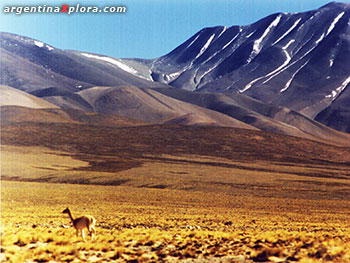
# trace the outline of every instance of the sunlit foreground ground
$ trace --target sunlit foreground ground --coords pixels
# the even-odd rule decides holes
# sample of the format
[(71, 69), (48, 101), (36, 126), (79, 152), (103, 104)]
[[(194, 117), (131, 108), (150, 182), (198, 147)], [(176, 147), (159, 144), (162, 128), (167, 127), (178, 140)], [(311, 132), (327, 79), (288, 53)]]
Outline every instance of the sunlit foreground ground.
[[(217, 192), (141, 188), (124, 186), (104, 186), (36, 183), (1, 181), (1, 262), (175, 262), (179, 261), (192, 262), (291, 262), (295, 261), (306, 262), (350, 262), (350, 246), (349, 201), (337, 200), (298, 199), (279, 197), (271, 197), (237, 194), (229, 191)], [(60, 213), (68, 204), (74, 215), (91, 214), (97, 219), (96, 229), (97, 235), (94, 241), (83, 242), (81, 237), (77, 238), (67, 215)]]
[[(122, 128), (59, 124), (23, 124), (1, 126), (1, 241), (0, 262), (9, 262), (219, 262), (350, 262), (350, 148), (342, 148), (286, 136), (247, 130), (211, 127), (155, 126)], [(84, 242), (81, 237), (77, 238), (67, 215), (61, 212), (68, 206), (75, 216), (89, 214), (96, 217), (96, 240)]]

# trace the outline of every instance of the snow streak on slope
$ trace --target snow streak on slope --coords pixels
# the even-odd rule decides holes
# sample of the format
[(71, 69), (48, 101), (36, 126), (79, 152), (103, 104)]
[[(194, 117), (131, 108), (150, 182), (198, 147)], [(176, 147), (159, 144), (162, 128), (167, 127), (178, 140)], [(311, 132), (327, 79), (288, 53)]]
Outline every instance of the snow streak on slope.
[(86, 57), (99, 60), (105, 62), (112, 64), (125, 71), (140, 78), (142, 78), (148, 80), (152, 80), (151, 77), (151, 71), (148, 78), (139, 73), (138, 71), (122, 62), (120, 60), (109, 57), (96, 55), (92, 54), (86, 53), (81, 52), (80, 54)]
[[(46, 47), (49, 51), (55, 50), (54, 49), (54, 48), (40, 41), (36, 40), (32, 41), (34, 42), (34, 45), (40, 48)], [(15, 44), (15, 46), (17, 45), (19, 44)]]
[(191, 41), (191, 43), (186, 47), (188, 48), (192, 46), (199, 37), (200, 35), (199, 33), (193, 41)]
[(39, 47), (44, 47), (45, 44), (44, 43), (40, 41), (34, 40), (34, 44)]
[(224, 25), (222, 32), (218, 35), (217, 39), (221, 37), (221, 36), (227, 29), (226, 25), (225, 27)]
[(342, 17), (345, 13), (346, 12), (343, 12), (339, 14), (334, 20), (327, 31), (326, 36), (328, 36), (334, 28), (336, 24)]
[(270, 24), (264, 32), (262, 36), (259, 39), (255, 40), (251, 57), (259, 53), (261, 49), (261, 44), (264, 38), (265, 38), (272, 28), (277, 26), (280, 21), (281, 17), (281, 15), (278, 15), (274, 21)]
[(213, 34), (208, 40), (202, 48), (199, 53), (195, 58), (195, 60), (201, 56), (206, 50), (207, 49), (214, 38), (215, 36), (215, 34)]
[(275, 72), (271, 75), (270, 73), (268, 77), (270, 77), (269, 78), (265, 80), (262, 84), (264, 84), (271, 80), (273, 78), (278, 76), (279, 74), (288, 69), (295, 64), (303, 59), (314, 50), (323, 39), (325, 34), (324, 33), (315, 41), (315, 45), (312, 46), (311, 49), (310, 49), (299, 58), (292, 63), (289, 64), (290, 60), (291, 60), (289, 56), (289, 62), (282, 67), (280, 67), (278, 71), (273, 71)]
[(226, 49), (233, 41), (237, 39), (238, 36), (239, 38), (241, 31), (242, 33), (242, 28), (240, 28), (238, 33), (226, 44), (223, 46), (222, 50)]
[(337, 89), (332, 91), (331, 94), (325, 96), (325, 98), (332, 98), (333, 101), (337, 96), (338, 95), (346, 88), (349, 83), (350, 85), (350, 75), (348, 78), (344, 80), (344, 81)]
[(337, 88), (338, 93), (339, 92), (342, 92), (350, 82), (350, 75), (342, 84), (341, 86)]
[(289, 87), (291, 83), (295, 77), (300, 71), (302, 69), (306, 66), (309, 61), (308, 59), (299, 69), (295, 71), (290, 80), (288, 80), (288, 81), (283, 89), (280, 90), (281, 93), (287, 90)]
[(86, 57), (96, 59), (110, 63), (115, 65), (123, 70), (128, 72), (132, 74), (137, 74), (137, 71), (121, 62), (116, 59), (115, 59), (108, 57), (100, 56), (86, 53), (82, 53), (80, 54)]
[(293, 27), (291, 27), (278, 39), (273, 43), (272, 42), (272, 46), (276, 44), (285, 37), (298, 25), (301, 20), (301, 18), (300, 18), (291, 26)]
[(287, 51), (287, 48), (296, 40), (292, 39), (283, 47), (282, 46), (282, 50), (286, 58), (282, 65), (280, 66), (276, 69), (266, 75), (263, 76), (252, 81), (246, 85), (244, 89), (243, 89), (238, 92), (242, 93), (249, 89), (255, 83), (261, 79), (268, 77), (274, 74), (279, 71), (286, 66), (290, 62), (291, 58), (291, 57)]

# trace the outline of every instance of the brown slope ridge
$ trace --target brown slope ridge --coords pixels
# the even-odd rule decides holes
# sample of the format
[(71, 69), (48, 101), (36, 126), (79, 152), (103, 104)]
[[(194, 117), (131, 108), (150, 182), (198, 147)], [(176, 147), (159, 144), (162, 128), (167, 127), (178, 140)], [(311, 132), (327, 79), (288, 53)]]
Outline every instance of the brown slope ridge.
[(193, 92), (180, 89), (166, 88), (156, 88), (157, 91), (167, 96), (213, 110), (217, 111), (239, 120), (264, 131), (295, 136), (322, 142), (339, 146), (350, 146), (350, 135), (333, 129), (309, 118), (297, 112), (287, 108), (264, 103), (244, 95), (238, 94), (222, 94), (206, 92)]
[(152, 89), (143, 88), (139, 88), (132, 86), (121, 86), (117, 87), (95, 87), (84, 90), (71, 95), (63, 96), (57, 96), (45, 97), (45, 99), (63, 108), (69, 108), (87, 110), (102, 114), (122, 116), (131, 119), (150, 124), (160, 124), (173, 123), (185, 125), (200, 125), (215, 126), (232, 127), (256, 130), (257, 128), (221, 113), (169, 97), (158, 92)]
[(19, 106), (31, 108), (36, 109), (58, 109), (59, 107), (51, 103), (32, 95), (9, 86), (4, 85), (0, 85), (0, 106)]
[(18, 123), (24, 123), (43, 124), (45, 123), (50, 124), (82, 124), (96, 126), (117, 127), (121, 127), (145, 125), (145, 123), (133, 120), (123, 117), (115, 115), (107, 115), (95, 113), (84, 112), (79, 110), (61, 109), (36, 109), (19, 106), (0, 106), (1, 124), (2, 126), (15, 124)]
[(113, 126), (120, 127), (126, 126), (143, 125), (145, 123), (114, 115), (106, 115), (71, 109), (63, 109), (45, 100), (11, 87), (2, 85), (0, 87), (0, 107), (1, 125), (4, 125), (12, 123), (72, 123), (79, 123), (92, 125)]

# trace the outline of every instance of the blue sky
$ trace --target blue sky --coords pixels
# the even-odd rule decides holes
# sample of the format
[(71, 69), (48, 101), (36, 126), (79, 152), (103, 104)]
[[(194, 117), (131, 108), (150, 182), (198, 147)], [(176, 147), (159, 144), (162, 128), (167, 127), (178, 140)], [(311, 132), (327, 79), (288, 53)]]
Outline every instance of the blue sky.
[[(315, 9), (329, 2), (329, 0), (79, 0), (55, 0), (37, 1), (0, 0), (1, 5), (0, 22), (0, 31), (19, 34), (41, 40), (57, 48), (78, 50), (123, 58), (131, 57), (142, 58), (152, 58), (164, 55), (186, 40), (192, 35), (204, 27), (222, 25), (226, 26), (250, 24), (270, 14), (278, 12), (300, 12)], [(70, 15), (64, 14), (25, 14), (19, 15), (2, 13), (4, 6), (23, 5), (27, 6), (32, 5), (63, 6), (62, 4), (76, 5), (77, 4), (89, 6), (95, 5), (100, 7), (109, 6), (126, 6), (127, 12), (123, 14), (74, 14)]]

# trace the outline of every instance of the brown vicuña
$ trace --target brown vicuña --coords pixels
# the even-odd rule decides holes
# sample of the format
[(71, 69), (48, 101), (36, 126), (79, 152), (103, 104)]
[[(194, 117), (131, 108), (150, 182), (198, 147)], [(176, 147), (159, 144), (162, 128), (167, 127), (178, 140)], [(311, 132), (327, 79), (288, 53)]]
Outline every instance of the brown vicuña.
[(61, 212), (63, 213), (67, 213), (69, 216), (72, 222), (75, 229), (76, 229), (76, 234), (78, 238), (80, 232), (81, 234), (81, 235), (84, 241), (85, 241), (85, 235), (84, 230), (85, 228), (88, 230), (92, 240), (93, 240), (95, 233), (96, 235), (95, 225), (96, 221), (94, 217), (89, 215), (85, 215), (74, 219), (71, 212), (69, 208), (67, 208)]

